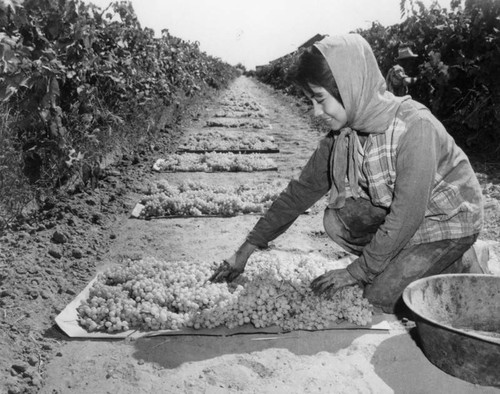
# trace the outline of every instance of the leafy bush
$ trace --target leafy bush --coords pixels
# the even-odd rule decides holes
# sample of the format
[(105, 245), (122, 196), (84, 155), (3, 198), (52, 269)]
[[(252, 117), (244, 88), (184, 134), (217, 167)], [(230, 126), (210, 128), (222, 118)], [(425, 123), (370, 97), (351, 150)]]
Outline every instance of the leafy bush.
[(261, 81), (272, 86), (276, 89), (282, 90), (285, 93), (299, 96), (302, 94), (291, 82), (289, 78), (290, 73), (292, 70), (295, 63), (302, 52), (300, 49), (290, 54), (284, 56), (266, 65), (260, 67), (256, 72), (256, 77)]
[(93, 5), (85, 4), (79, 0), (26, 0), (22, 2), (0, 2), (0, 55), (2, 70), (0, 77), (0, 100), (10, 108), (9, 138), (14, 142), (12, 146), (22, 158), (22, 168), (34, 186), (44, 189), (57, 188), (86, 166), (92, 168), (99, 164), (106, 155), (121, 146), (132, 146), (157, 131), (161, 124), (151, 124), (156, 113), (177, 108), (192, 98), (214, 89), (221, 89), (238, 74), (235, 68), (201, 51), (198, 44), (185, 41), (169, 34), (168, 30), (163, 30), (161, 37), (156, 38), (151, 29), (141, 27), (129, 2), (114, 2), (104, 11)]
[(455, 0), (450, 2), (450, 11), (434, 3), (428, 10), (421, 2), (416, 2), (418, 8), (412, 8), (408, 17), (403, 23), (385, 29), (375, 23), (370, 29), (356, 31), (364, 36), (374, 49), (375, 54), (384, 73), (392, 66), (400, 44), (408, 44), (419, 57), (414, 75), (419, 77), (419, 81), (411, 90), (412, 96), (428, 106), (462, 145), (476, 151), (487, 151), (491, 155), (497, 155), (500, 148), (500, 80), (498, 72), (500, 68), (500, 3), (496, 0), (466, 0), (464, 4), (459, 0)]
[(25, 176), (22, 171), (22, 158), (15, 141), (10, 134), (8, 122), (12, 117), (8, 109), (4, 106), (0, 106), (0, 139), (1, 143), (0, 158), (0, 229), (6, 227), (15, 220), (22, 214), (23, 210), (32, 199), (32, 194)]
[[(500, 3), (496, 0), (466, 0), (464, 4), (459, 0), (452, 0), (449, 10), (434, 3), (427, 9), (422, 2), (410, 0), (409, 5), (403, 0), (401, 9), (407, 16), (404, 22), (386, 28), (376, 21), (369, 29), (359, 29), (355, 31), (365, 37), (372, 47), (380, 67), (384, 75), (394, 65), (400, 45), (409, 45), (419, 57), (413, 69), (406, 71), (412, 76), (418, 76), (418, 82), (411, 87), (410, 94), (417, 100), (428, 106), (443, 123), (460, 144), (470, 150), (495, 158), (500, 148), (500, 80), (498, 71), (500, 67)], [(293, 88), (287, 78), (287, 74), (299, 52), (298, 51), (277, 60), (258, 70), (257, 77), (262, 81), (291, 94), (302, 95)]]

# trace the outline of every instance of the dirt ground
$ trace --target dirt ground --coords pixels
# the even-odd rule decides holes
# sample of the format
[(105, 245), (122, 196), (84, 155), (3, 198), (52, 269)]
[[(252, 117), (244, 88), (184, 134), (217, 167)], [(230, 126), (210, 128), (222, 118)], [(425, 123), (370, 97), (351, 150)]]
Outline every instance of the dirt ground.
[[(176, 184), (188, 179), (223, 185), (252, 184), (281, 180), (283, 188), (291, 177), (297, 176), (323, 134), (312, 123), (304, 104), (246, 77), (240, 77), (219, 97), (194, 106), (186, 115), (180, 131), (165, 136), (165, 141), (152, 142), (151, 148), (130, 156), (125, 154), (117, 163), (107, 169), (98, 189), (79, 192), (48, 205), (41, 216), (0, 238), (0, 347), (0, 393), (233, 393), (500, 393), (500, 389), (474, 385), (446, 374), (429, 362), (417, 345), (414, 324), (386, 315), (392, 329), (384, 331), (364, 330), (296, 331), (278, 335), (250, 334), (226, 336), (190, 335), (164, 336), (131, 340), (94, 340), (69, 338), (54, 323), (54, 319), (98, 272), (111, 265), (122, 264), (124, 260), (153, 256), (168, 261), (183, 260), (220, 261), (232, 254), (259, 218), (250, 214), (228, 218), (195, 218), (143, 220), (131, 218), (130, 213), (150, 182), (163, 179)], [(265, 109), (270, 128), (248, 129), (248, 133), (263, 133), (273, 136), (281, 152), (273, 155), (278, 165), (278, 172), (232, 173), (156, 173), (150, 170), (155, 160), (174, 150), (180, 136), (203, 131), (207, 120), (220, 108), (220, 100), (227, 95), (251, 97)], [(270, 246), (279, 253), (319, 254), (335, 260), (345, 255), (323, 232), (322, 217), (325, 201), (319, 201), (308, 214), (300, 216), (291, 228)], [(488, 222), (480, 239), (491, 242), (490, 268), (500, 276), (498, 237), (500, 233), (500, 181), (498, 170), (491, 163), (475, 162), (475, 168), (484, 189)]]

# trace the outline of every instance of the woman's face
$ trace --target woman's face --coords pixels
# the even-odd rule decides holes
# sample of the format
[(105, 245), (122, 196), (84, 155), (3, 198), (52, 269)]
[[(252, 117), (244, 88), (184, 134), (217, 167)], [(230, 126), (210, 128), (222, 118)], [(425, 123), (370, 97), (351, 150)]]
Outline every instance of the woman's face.
[(313, 104), (314, 110), (314, 116), (318, 117), (324, 121), (330, 128), (336, 131), (339, 130), (347, 124), (347, 114), (344, 108), (339, 101), (328, 92), (325, 88), (315, 85), (309, 84), (313, 94), (307, 93), (306, 94)]

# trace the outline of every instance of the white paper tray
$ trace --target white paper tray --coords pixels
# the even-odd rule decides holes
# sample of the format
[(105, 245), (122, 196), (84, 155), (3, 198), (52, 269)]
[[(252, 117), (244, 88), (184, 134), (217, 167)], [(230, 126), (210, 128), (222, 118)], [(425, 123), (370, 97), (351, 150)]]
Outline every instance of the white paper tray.
[[(128, 337), (134, 338), (167, 335), (194, 335), (217, 336), (229, 336), (239, 334), (278, 334), (284, 332), (279, 327), (274, 326), (263, 328), (256, 328), (252, 325), (248, 324), (231, 329), (223, 326), (212, 329), (198, 329), (186, 328), (179, 330), (170, 330), (148, 331), (130, 330), (116, 333), (94, 332), (88, 332), (78, 324), (78, 314), (77, 309), (83, 300), (87, 299), (90, 289), (97, 279), (97, 275), (88, 284), (76, 298), (67, 305), (59, 314), (55, 319), (56, 323), (69, 337), (74, 338), (113, 339), (124, 339)], [(381, 316), (374, 316), (374, 321), (371, 326), (360, 326), (344, 321), (340, 323), (334, 323), (324, 330), (390, 330), (389, 323)], [(310, 331), (321, 331), (319, 330), (307, 330)]]

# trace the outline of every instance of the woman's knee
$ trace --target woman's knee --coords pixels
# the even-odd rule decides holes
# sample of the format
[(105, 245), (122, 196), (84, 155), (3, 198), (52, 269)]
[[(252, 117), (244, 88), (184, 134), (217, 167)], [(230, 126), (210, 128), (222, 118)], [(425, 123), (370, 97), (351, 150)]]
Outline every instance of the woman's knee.
[(405, 286), (402, 286), (402, 288), (394, 288), (389, 286), (379, 285), (369, 285), (365, 286), (364, 293), (363, 295), (375, 308), (380, 309), (385, 313), (393, 314), (397, 312), (397, 310), (402, 308), (401, 304), (402, 302), (402, 294)]
[(341, 220), (354, 238), (360, 238), (373, 235), (384, 221), (387, 214), (387, 209), (375, 206), (368, 200), (361, 198), (348, 198), (343, 208), (339, 209), (338, 214), (339, 220)]
[(339, 219), (337, 210), (331, 209), (326, 209), (323, 218), (323, 225), (328, 236), (338, 245), (348, 252), (357, 255), (359, 255), (366, 244), (369, 240), (354, 239), (342, 221)]

